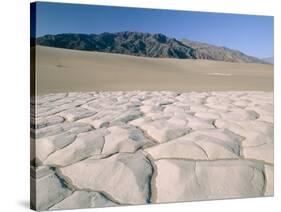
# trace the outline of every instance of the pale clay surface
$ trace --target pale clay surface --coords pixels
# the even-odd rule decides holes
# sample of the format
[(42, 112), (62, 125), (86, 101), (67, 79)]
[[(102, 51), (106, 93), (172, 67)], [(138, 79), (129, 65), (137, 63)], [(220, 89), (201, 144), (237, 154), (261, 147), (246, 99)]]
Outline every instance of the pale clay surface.
[(33, 159), (32, 180), (36, 179), (37, 191), (37, 209), (44, 210), (138, 204), (230, 198), (241, 198), (273, 195), (273, 96), (272, 92), (245, 91), (229, 92), (191, 92), (187, 93), (171, 92), (154, 92), (132, 91), (130, 92), (92, 92), (51, 94), (37, 97), (36, 113), (32, 111), (34, 117), (32, 125), (32, 143), (35, 147), (37, 157)]

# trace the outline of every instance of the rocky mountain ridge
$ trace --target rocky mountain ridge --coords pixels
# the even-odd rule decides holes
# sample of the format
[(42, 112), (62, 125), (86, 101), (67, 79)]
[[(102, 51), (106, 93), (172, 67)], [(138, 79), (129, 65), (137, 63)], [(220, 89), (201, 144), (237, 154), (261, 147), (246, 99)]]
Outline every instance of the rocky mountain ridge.
[(230, 49), (225, 47), (220, 47), (208, 44), (192, 41), (185, 39), (181, 40), (181, 41), (174, 38), (170, 38), (160, 33), (154, 34), (139, 32), (134, 32), (124, 31), (126, 32), (109, 33), (107, 32), (99, 34), (86, 34), (68, 33), (53, 35), (47, 35), (39, 37), (35, 40), (37, 45), (69, 49), (115, 53), (138, 56), (141, 56), (157, 58), (166, 58), (189, 59), (202, 59), (232, 62), (257, 63), (267, 63), (265, 61), (255, 57), (249, 56), (239, 51)]

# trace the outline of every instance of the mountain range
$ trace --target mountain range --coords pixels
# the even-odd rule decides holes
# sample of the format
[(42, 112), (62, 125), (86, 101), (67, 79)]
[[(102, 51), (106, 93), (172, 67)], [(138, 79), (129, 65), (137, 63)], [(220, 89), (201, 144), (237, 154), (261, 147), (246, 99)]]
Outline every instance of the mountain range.
[(188, 39), (182, 39), (181, 42), (186, 45), (191, 47), (196, 50), (198, 58), (199, 59), (215, 60), (220, 61), (234, 62), (255, 63), (267, 63), (267, 61), (251, 56), (247, 55), (240, 51), (231, 49), (229, 48), (217, 46), (205, 43), (187, 40)]
[(139, 32), (133, 32), (125, 31), (125, 32), (93, 34), (66, 33), (53, 35), (46, 35), (36, 38), (36, 44), (44, 46), (78, 50), (93, 51), (124, 54), (137, 56), (141, 56), (157, 58), (167, 58), (190, 59), (202, 59), (232, 62), (257, 63), (268, 63), (267, 61), (251, 56), (245, 54), (239, 51), (231, 49), (225, 47), (221, 47), (204, 43), (192, 41), (186, 39), (178, 40), (174, 38), (170, 38), (160, 33), (155, 34)]
[(273, 64), (274, 64), (274, 57), (266, 57), (268, 58), (263, 58), (261, 59), (268, 63)]

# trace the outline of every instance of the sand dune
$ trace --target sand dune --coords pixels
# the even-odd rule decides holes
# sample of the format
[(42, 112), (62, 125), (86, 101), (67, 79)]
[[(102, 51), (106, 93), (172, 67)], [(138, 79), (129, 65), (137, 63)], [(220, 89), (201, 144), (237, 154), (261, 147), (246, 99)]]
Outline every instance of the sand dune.
[(269, 91), (273, 91), (273, 66), (265, 64), (232, 63), (203, 60), (163, 59), (148, 58), (115, 54), (70, 50), (38, 46), (36, 48), (36, 63), (37, 95), (62, 92), (83, 91), (89, 91), (144, 90), (160, 90), (183, 91), (199, 91), (254, 90)]

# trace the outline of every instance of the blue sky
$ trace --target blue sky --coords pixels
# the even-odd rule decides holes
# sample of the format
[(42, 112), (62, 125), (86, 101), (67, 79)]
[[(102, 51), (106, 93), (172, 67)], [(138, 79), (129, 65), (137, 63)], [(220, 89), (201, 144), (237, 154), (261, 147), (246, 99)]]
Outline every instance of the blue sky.
[(186, 38), (191, 40), (204, 42), (227, 47), (239, 50), (247, 54), (258, 57), (273, 57), (273, 17), (269, 16), (236, 15), (231, 14), (196, 12), (168, 10), (147, 9), (118, 7), (101, 6), (73, 4), (45, 3), (41, 2), (37, 4), (37, 20), (36, 33), (38, 37), (47, 34), (70, 33), (98, 33), (107, 32), (134, 31), (156, 33), (162, 33), (168, 36), (179, 39)]

